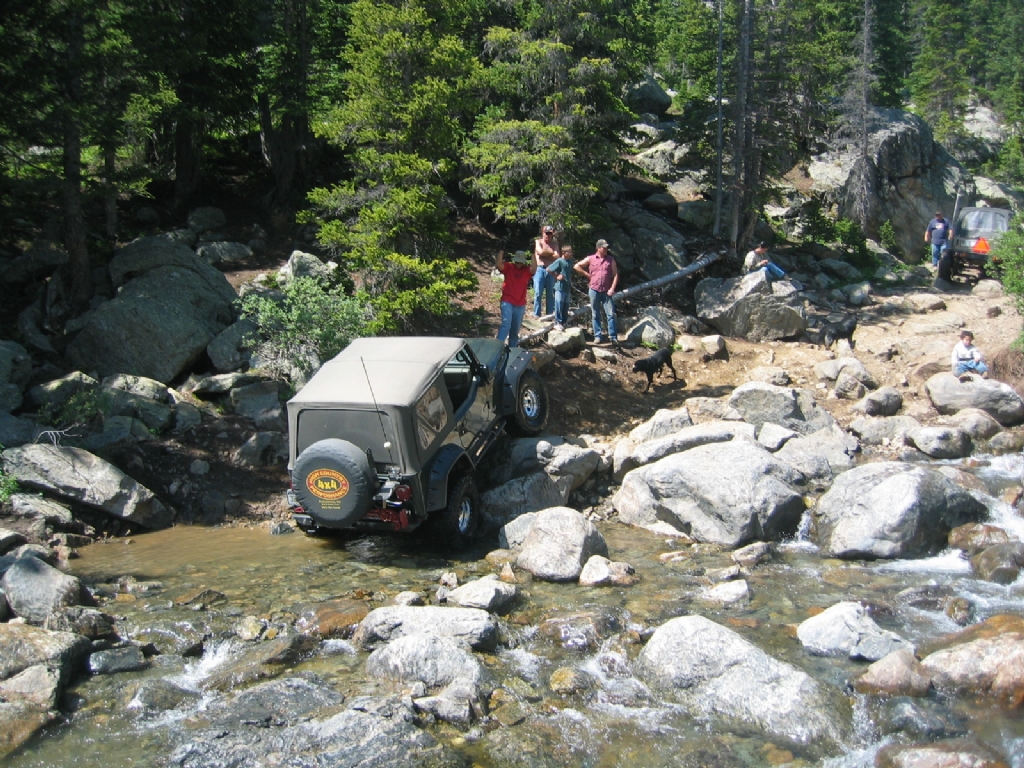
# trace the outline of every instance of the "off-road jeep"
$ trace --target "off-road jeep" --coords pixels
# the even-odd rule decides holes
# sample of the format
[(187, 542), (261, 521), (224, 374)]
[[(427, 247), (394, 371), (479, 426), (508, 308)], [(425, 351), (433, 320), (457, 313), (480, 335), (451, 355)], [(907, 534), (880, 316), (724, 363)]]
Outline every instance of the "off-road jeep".
[(505, 428), (522, 435), (537, 435), (547, 423), (548, 407), (547, 393), (527, 351), (509, 348), (497, 340), (432, 337), (383, 337), (356, 339), (341, 354), (326, 363), (288, 403), (290, 489), (287, 496), (297, 525), (309, 534), (321, 529), (412, 530), (426, 523), (444, 544), (456, 548), (469, 542), (478, 523), (479, 499), (473, 471)]

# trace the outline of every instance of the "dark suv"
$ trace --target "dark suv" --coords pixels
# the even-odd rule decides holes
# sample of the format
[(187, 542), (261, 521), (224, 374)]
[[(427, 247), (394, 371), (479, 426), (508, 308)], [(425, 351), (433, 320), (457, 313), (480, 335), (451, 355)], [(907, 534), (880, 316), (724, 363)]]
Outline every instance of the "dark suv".
[(970, 207), (962, 209), (958, 214), (953, 226), (952, 246), (944, 254), (940, 264), (939, 275), (949, 281), (953, 276), (966, 274), (969, 269), (977, 270), (979, 276), (984, 276), (991, 249), (1003, 232), (1007, 231), (1013, 212), (1007, 209), (988, 207)]
[(465, 339), (438, 337), (385, 337), (358, 339), (323, 367), (287, 404), (289, 428), (289, 469), (292, 483), (288, 498), (297, 525), (309, 534), (321, 529), (412, 530), (427, 522), (443, 542), (456, 548), (469, 542), (477, 525), (479, 500), (473, 472), (505, 427), (521, 435), (538, 435), (547, 422), (548, 400), (541, 378), (531, 366), (532, 354), (491, 339)]

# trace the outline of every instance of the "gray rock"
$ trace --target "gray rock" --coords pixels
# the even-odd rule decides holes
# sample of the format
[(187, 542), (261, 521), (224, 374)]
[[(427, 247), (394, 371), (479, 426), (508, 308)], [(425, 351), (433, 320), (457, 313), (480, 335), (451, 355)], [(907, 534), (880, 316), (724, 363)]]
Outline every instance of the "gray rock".
[(967, 408), (977, 408), (987, 413), (1004, 426), (1011, 426), (1024, 422), (1024, 400), (1007, 384), (977, 377), (966, 383), (960, 381), (950, 373), (940, 373), (929, 378), (926, 383), (926, 391), (936, 409), (942, 414), (952, 414)]
[(815, 515), (818, 545), (830, 556), (846, 558), (901, 558), (925, 556), (944, 549), (949, 531), (956, 526), (981, 519), (986, 513), (985, 505), (968, 492), (934, 469), (895, 462), (877, 462), (853, 468), (838, 477), (830, 490), (819, 499)]
[(40, 665), (59, 670), (63, 681), (68, 680), (90, 648), (90, 641), (82, 636), (65, 632), (54, 632), (28, 625), (7, 623), (0, 625), (0, 680), (8, 679), (33, 666)]
[(778, 450), (789, 440), (799, 436), (796, 432), (772, 423), (766, 423), (761, 426), (757, 436), (758, 443), (773, 453)]
[(197, 657), (202, 655), (209, 632), (205, 627), (196, 622), (184, 620), (179, 621), (169, 620), (151, 620), (131, 632), (131, 640), (141, 646), (152, 645), (159, 654), (186, 657)]
[(518, 588), (513, 584), (508, 584), (499, 580), (497, 574), (490, 574), (479, 579), (468, 582), (452, 590), (448, 595), (447, 603), (467, 608), (477, 608), (491, 612), (501, 614), (507, 611), (518, 596)]
[(779, 386), (787, 386), (792, 383), (792, 379), (788, 372), (782, 368), (775, 366), (758, 366), (750, 371), (748, 375), (748, 380), (753, 381), (760, 381)]
[(64, 529), (72, 529), (76, 523), (69, 508), (37, 494), (16, 493), (11, 496), (10, 502), (15, 515), (22, 517), (41, 517), (47, 525), (57, 526)]
[(778, 459), (787, 463), (794, 467), (809, 480), (830, 485), (833, 477), (853, 466), (854, 459), (860, 449), (859, 441), (837, 425), (833, 424), (810, 435), (797, 437), (786, 442), (775, 454)]
[(102, 379), (101, 383), (103, 387), (113, 390), (123, 391), (136, 397), (162, 404), (166, 404), (169, 400), (168, 387), (161, 382), (143, 377), (119, 374)]
[(136, 482), (112, 465), (85, 450), (48, 444), (31, 444), (3, 451), (4, 470), (24, 487), (32, 488), (90, 506), (112, 515), (148, 528), (166, 527), (172, 520), (172, 513), (146, 488)]
[(954, 415), (950, 420), (953, 424), (961, 429), (973, 440), (986, 440), (991, 438), (1001, 431), (1001, 427), (997, 421), (981, 409), (962, 409)]
[(925, 454), (932, 458), (943, 459), (962, 458), (970, 455), (973, 447), (970, 437), (961, 429), (952, 427), (934, 426), (936, 427), (922, 427), (907, 434), (907, 440)]
[(231, 401), (235, 412), (240, 415), (252, 419), (257, 426), (264, 430), (274, 430), (283, 432), (287, 428), (286, 421), (280, 399), (280, 391), (278, 383), (273, 381), (265, 381), (231, 389), (230, 393)]
[(676, 536), (681, 532), (699, 541), (718, 543), (734, 547), (756, 540), (773, 539), (794, 532), (804, 509), (802, 494), (794, 487), (805, 480), (799, 472), (751, 440), (735, 440), (730, 442), (701, 446), (631, 471), (612, 500), (621, 522)]
[(525, 513), (563, 505), (568, 500), (572, 479), (567, 477), (553, 478), (545, 472), (535, 472), (525, 477), (514, 479), (481, 495), (482, 521), (492, 527), (499, 527)]
[(913, 647), (895, 633), (880, 629), (859, 602), (846, 601), (835, 604), (821, 613), (802, 622), (797, 629), (797, 636), (803, 646), (812, 654), (830, 656), (841, 655), (857, 660), (877, 661), (893, 652), (906, 648), (913, 651)]
[(231, 461), (235, 466), (253, 469), (279, 465), (287, 461), (287, 442), (283, 433), (260, 431), (248, 438), (245, 443), (232, 454)]
[(44, 429), (32, 421), (16, 417), (0, 409), (0, 444), (8, 449), (36, 441)]
[(632, 109), (639, 114), (648, 113), (659, 116), (665, 113), (672, 104), (672, 99), (652, 76), (648, 75), (642, 81), (627, 88), (625, 98)]
[(849, 428), (865, 445), (880, 445), (887, 441), (902, 444), (909, 433), (920, 428), (920, 423), (912, 417), (904, 415), (900, 416), (859, 418), (850, 423)]
[(725, 339), (719, 334), (713, 334), (702, 337), (699, 341), (704, 356), (709, 359), (724, 359), (727, 355), (727, 345)]
[(10, 550), (26, 542), (26, 539), (24, 535), (16, 531), (4, 528), (0, 528), (0, 556), (6, 553)]
[(35, 557), (22, 557), (14, 561), (4, 574), (0, 584), (14, 613), (32, 623), (41, 624), (56, 610), (81, 603), (82, 597), (82, 586), (77, 578), (63, 573)]
[(492, 615), (480, 609), (431, 606), (387, 606), (371, 611), (360, 624), (352, 640), (354, 644), (365, 649), (370, 649), (382, 643), (387, 643), (409, 634), (422, 633), (454, 638), (467, 643), (476, 650), (490, 651), (495, 648), (497, 641), (497, 623)]
[(67, 348), (67, 358), (74, 366), (107, 375), (119, 373), (143, 376), (167, 383), (198, 359), (212, 339), (233, 321), (233, 303), (237, 297), (224, 275), (200, 259), (185, 245), (137, 241), (119, 250), (111, 263), (111, 276), (116, 286), (125, 277), (138, 274), (121, 288), (115, 298), (100, 305)]
[(842, 694), (819, 683), (797, 668), (773, 658), (735, 633), (701, 616), (691, 615), (670, 620), (656, 630), (637, 658), (639, 674), (650, 684), (663, 688), (692, 715), (704, 718), (708, 716), (754, 729), (773, 738), (804, 746), (815, 745), (826, 750), (838, 748), (850, 730), (851, 710)]
[(525, 539), (536, 520), (538, 513), (537, 511), (525, 513), (511, 520), (501, 527), (499, 534), (499, 545), (505, 549), (515, 549), (519, 547)]
[(0, 681), (0, 701), (23, 703), (43, 711), (56, 709), (62, 688), (61, 671), (43, 664), (31, 666), (8, 679)]
[(789, 338), (797, 336), (807, 328), (806, 314), (798, 294), (792, 287), (780, 282), (769, 283), (763, 273), (758, 271), (737, 279), (704, 278), (696, 286), (697, 316), (727, 337), (739, 337), (754, 341)]
[(840, 399), (854, 400), (858, 400), (866, 394), (866, 386), (845, 371), (841, 372), (836, 380), (834, 391), (835, 396)]
[(559, 355), (569, 357), (578, 353), (585, 348), (586, 344), (583, 328), (569, 328), (561, 331), (557, 330), (550, 331), (547, 336), (546, 342), (551, 349)]
[(315, 255), (297, 250), (291, 253), (287, 262), (278, 270), (278, 280), (284, 284), (294, 278), (303, 277), (310, 277), (329, 280), (334, 270)]
[(679, 431), (684, 428), (694, 425), (686, 406), (678, 409), (658, 409), (652, 418), (630, 431), (629, 438), (638, 444), (670, 435)]
[(219, 666), (207, 677), (203, 681), (203, 687), (210, 691), (225, 691), (240, 688), (257, 681), (279, 676), (289, 667), (295, 665), (303, 656), (315, 649), (319, 641), (305, 635), (285, 635), (244, 647), (240, 653), (234, 655), (224, 664)]
[(146, 668), (148, 663), (140, 648), (134, 645), (128, 645), (120, 647), (96, 652), (90, 655), (88, 662), (89, 672), (94, 675), (138, 671)]
[(748, 382), (741, 385), (734, 390), (728, 401), (729, 406), (739, 412), (745, 421), (759, 427), (769, 422), (791, 429), (803, 435), (808, 435), (835, 424), (833, 417), (815, 402), (813, 393), (804, 389), (778, 387), (760, 382)]
[(218, 229), (225, 226), (227, 222), (226, 216), (221, 209), (214, 207), (200, 207), (192, 210), (188, 215), (187, 220), (187, 225), (189, 229), (196, 233), (201, 233)]
[(372, 677), (384, 678), (406, 683), (420, 681), (430, 688), (435, 688), (448, 685), (456, 680), (466, 680), (477, 685), (487, 678), (485, 670), (472, 652), (462, 643), (455, 639), (428, 633), (412, 633), (395, 639), (386, 645), (373, 651), (366, 661), (366, 673)]
[(13, 385), (18, 392), (23, 392), (31, 376), (32, 366), (32, 360), (28, 351), (21, 345), (15, 342), (7, 340), (0, 340), (0, 384), (7, 385)]
[(815, 374), (822, 380), (837, 381), (841, 374), (845, 373), (864, 385), (867, 389), (877, 389), (878, 383), (874, 376), (868, 370), (861, 361), (853, 357), (842, 357), (837, 359), (823, 361), (815, 366)]
[(999, 455), (1010, 453), (1015, 453), (1024, 450), (1024, 435), (1019, 433), (1001, 432), (991, 438), (988, 445), (988, 449), (992, 454)]
[(607, 546), (603, 537), (594, 525), (575, 510), (564, 507), (554, 507), (540, 511), (522, 546), (516, 562), (517, 567), (530, 572), (536, 577), (548, 581), (574, 581), (578, 579), (584, 565), (591, 556), (597, 554), (607, 556)]
[(144, 718), (158, 718), (173, 710), (184, 710), (197, 704), (201, 698), (200, 694), (177, 685), (163, 678), (141, 680), (138, 685), (130, 688), (130, 698), (126, 704), (126, 709)]
[(750, 590), (747, 581), (742, 579), (737, 579), (718, 584), (703, 591), (699, 596), (702, 600), (726, 606), (747, 602), (750, 598)]
[(30, 402), (37, 407), (49, 409), (51, 412), (55, 412), (65, 405), (74, 397), (80, 393), (95, 389), (100, 384), (97, 380), (79, 371), (75, 371), (60, 378), (39, 384), (31, 388), (28, 393)]
[(44, 628), (52, 631), (73, 632), (93, 640), (102, 639), (112, 639), (118, 636), (112, 619), (97, 609), (78, 605), (60, 608), (50, 613), (43, 624)]
[(740, 438), (754, 439), (755, 426), (741, 422), (711, 421), (683, 428), (672, 434), (644, 442), (637, 446), (623, 465), (624, 471), (649, 464), (671, 455), (687, 451), (702, 445), (727, 442)]
[(657, 307), (648, 307), (639, 318), (628, 330), (626, 334), (626, 339), (637, 344), (646, 344), (653, 345), (659, 349), (672, 346), (675, 340), (675, 330), (672, 326), (667, 315), (664, 310)]
[(570, 492), (579, 488), (586, 482), (597, 469), (601, 460), (600, 454), (593, 448), (581, 447), (567, 443), (553, 447), (549, 455), (545, 457), (544, 466), (544, 471), (557, 482), (563, 479), (569, 480)]
[(207, 347), (207, 353), (215, 369), (220, 372), (229, 372), (237, 370), (249, 362), (250, 354), (247, 340), (253, 339), (257, 330), (256, 324), (248, 319), (241, 319), (229, 326), (212, 340)]
[(196, 250), (198, 256), (208, 263), (215, 266), (219, 265), (223, 268), (229, 268), (237, 262), (246, 260), (253, 255), (252, 249), (247, 245), (242, 243), (226, 241), (213, 241), (201, 244)]
[(868, 416), (895, 416), (903, 405), (902, 395), (894, 387), (884, 386), (873, 392), (868, 393), (861, 402), (855, 404), (854, 409), (862, 412)]
[(593, 555), (586, 562), (579, 576), (579, 582), (582, 586), (630, 585), (636, 581), (635, 570), (628, 563), (611, 561), (606, 557), (599, 555)]
[(775, 547), (773, 543), (769, 542), (755, 542), (738, 549), (733, 552), (731, 557), (734, 562), (741, 567), (751, 568), (771, 560), (775, 554)]

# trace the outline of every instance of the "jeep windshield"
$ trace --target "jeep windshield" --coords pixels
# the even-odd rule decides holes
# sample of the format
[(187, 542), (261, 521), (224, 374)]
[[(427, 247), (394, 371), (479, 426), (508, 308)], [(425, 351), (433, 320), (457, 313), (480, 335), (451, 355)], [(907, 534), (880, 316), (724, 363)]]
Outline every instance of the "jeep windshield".
[(1008, 228), (1009, 212), (1002, 209), (983, 208), (965, 210), (961, 215), (956, 228), (956, 235), (965, 238), (977, 237), (982, 234), (993, 234), (1005, 232)]

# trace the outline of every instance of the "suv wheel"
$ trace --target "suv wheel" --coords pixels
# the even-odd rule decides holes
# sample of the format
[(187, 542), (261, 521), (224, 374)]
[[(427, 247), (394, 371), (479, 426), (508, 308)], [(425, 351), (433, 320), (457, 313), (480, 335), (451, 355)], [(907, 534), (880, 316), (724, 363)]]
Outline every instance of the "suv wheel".
[(527, 369), (520, 377), (517, 393), (515, 411), (512, 426), (514, 432), (519, 435), (534, 436), (540, 433), (546, 425), (548, 417), (548, 397), (542, 380), (538, 373), (531, 369)]
[(366, 454), (351, 442), (339, 439), (327, 439), (315, 443), (304, 450), (296, 459), (292, 475), (294, 490), (297, 501), (313, 520), (314, 527), (340, 528), (348, 526), (360, 519), (369, 511), (371, 502), (378, 489), (378, 480)]
[(469, 545), (475, 533), (479, 519), (479, 496), (475, 481), (471, 475), (464, 475), (455, 480), (449, 492), (448, 502), (445, 508), (434, 513), (436, 520), (433, 528), (437, 540), (447, 548), (457, 550)]

